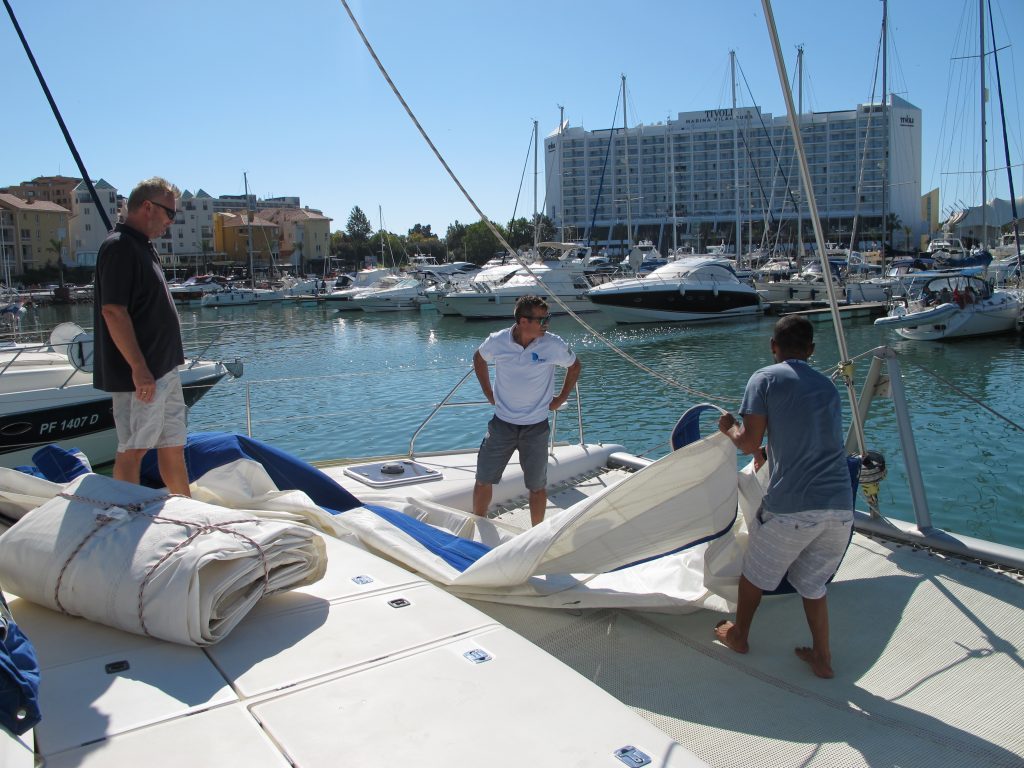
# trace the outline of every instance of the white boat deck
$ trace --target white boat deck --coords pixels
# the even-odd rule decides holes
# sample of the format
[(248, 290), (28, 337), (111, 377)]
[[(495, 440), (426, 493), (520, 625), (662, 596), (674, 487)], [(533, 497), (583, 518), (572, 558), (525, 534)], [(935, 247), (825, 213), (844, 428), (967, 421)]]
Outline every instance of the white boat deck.
[[(35, 746), (47, 766), (309, 766), (370, 765), (447, 767), (453, 764), (503, 766), (617, 765), (616, 750), (636, 746), (664, 767), (704, 765), (656, 727), (492, 618), (404, 570), (343, 541), (328, 539), (329, 561), (327, 577), (312, 586), (264, 599), (222, 643), (204, 649), (176, 645), (103, 627), (85, 620), (64, 616), (16, 598), (10, 604), (16, 619), (35, 644), (43, 674), (40, 699), (45, 718), (34, 730)], [(0, 764), (17, 768), (34, 765), (29, 741), (5, 739)], [(545, 680), (551, 688), (541, 691), (523, 680)], [(489, 657), (478, 664), (471, 655), (482, 653)], [(514, 722), (514, 734), (502, 725)]]
[[(338, 540), (329, 540), (328, 576), (315, 585), (266, 599), (221, 643), (206, 649), (182, 647), (109, 629), (14, 599), (11, 609), (37, 648), (43, 668), (44, 721), (36, 728), (36, 745), (48, 766), (206, 765), (301, 766), (367, 765), (620, 766), (614, 750), (634, 744), (653, 758), (653, 765), (776, 766), (1024, 766), (1022, 723), (1024, 680), (1024, 587), (1019, 576), (856, 534), (830, 594), (834, 680), (818, 680), (792, 650), (808, 640), (801, 602), (795, 595), (765, 597), (754, 623), (750, 654), (738, 655), (713, 640), (712, 627), (724, 615), (700, 610), (688, 614), (606, 610), (551, 610), (457, 599), (399, 566)], [(366, 502), (420, 495), (463, 509), (468, 505), (475, 461), (470, 453), (417, 457), (445, 473), (444, 480), (372, 492), (337, 466), (326, 469)], [(623, 470), (594, 472), (594, 458), (601, 463), (619, 446), (561, 447), (551, 473), (550, 509), (565, 508), (621, 478)], [(519, 469), (513, 461), (495, 496), (501, 519), (519, 528), (529, 524)], [(32, 766), (30, 748), (8, 739), (0, 765)], [(479, 649), (492, 659), (475, 665), (464, 654)]]
[[(470, 603), (587, 677), (713, 766), (762, 766), (1024, 766), (1024, 700), (1024, 584), (1021, 577), (908, 546), (876, 540), (857, 533), (829, 593), (834, 680), (818, 680), (792, 650), (810, 642), (801, 602), (795, 594), (763, 598), (752, 629), (750, 654), (738, 655), (713, 639), (712, 628), (724, 615), (707, 611), (672, 615), (620, 610), (560, 611), (476, 601)], [(455, 507), (465, 496), (456, 486), (472, 481), (472, 462), (456, 458), (434, 461), (451, 479), (418, 487)], [(549, 513), (567, 507), (620, 477), (618, 469), (549, 495)], [(500, 500), (501, 519), (521, 528), (530, 524), (525, 497)], [(514, 460), (505, 476), (505, 495), (522, 485)], [(339, 478), (359, 497), (361, 490), (348, 478)]]

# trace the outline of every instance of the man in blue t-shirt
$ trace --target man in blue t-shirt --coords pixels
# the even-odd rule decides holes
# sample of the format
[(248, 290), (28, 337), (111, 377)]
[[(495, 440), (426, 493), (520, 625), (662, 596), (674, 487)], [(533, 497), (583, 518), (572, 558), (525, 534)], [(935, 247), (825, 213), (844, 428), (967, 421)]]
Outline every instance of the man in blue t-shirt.
[[(473, 357), (474, 369), (484, 395), (496, 408), (479, 451), (473, 498), (473, 513), (484, 517), (490, 504), (493, 491), (514, 451), (518, 450), (529, 498), (531, 524), (536, 525), (543, 521), (547, 500), (546, 491), (547, 447), (550, 430), (547, 413), (562, 406), (578, 380), (581, 364), (565, 342), (556, 335), (547, 333), (550, 316), (546, 300), (536, 296), (521, 296), (514, 307), (515, 325), (492, 334), (480, 345)], [(554, 370), (556, 366), (566, 367), (567, 371), (559, 394), (554, 396)], [(492, 361), (496, 370), (492, 388), (488, 365)]]
[(743, 453), (754, 455), (758, 468), (763, 462), (762, 441), (767, 433), (768, 486), (758, 517), (762, 524), (751, 535), (740, 579), (735, 623), (724, 619), (715, 628), (715, 636), (735, 652), (747, 653), (749, 628), (764, 591), (776, 589), (785, 575), (802, 598), (813, 646), (794, 649), (819, 677), (832, 678), (826, 584), (837, 569), (848, 544), (853, 518), (853, 501), (842, 430), (840, 399), (835, 383), (806, 363), (814, 350), (813, 327), (806, 317), (791, 315), (777, 321), (770, 347), (776, 363), (755, 372), (747, 383), (741, 407), (742, 425), (729, 412), (720, 416), (719, 427)]

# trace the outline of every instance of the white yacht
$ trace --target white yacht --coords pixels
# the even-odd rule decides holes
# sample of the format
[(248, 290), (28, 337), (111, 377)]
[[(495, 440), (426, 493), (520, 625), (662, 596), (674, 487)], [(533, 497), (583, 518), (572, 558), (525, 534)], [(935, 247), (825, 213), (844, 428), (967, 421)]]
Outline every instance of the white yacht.
[(484, 268), (467, 278), (456, 277), (445, 284), (440, 284), (427, 288), (424, 292), (428, 304), (442, 315), (449, 316), (459, 316), (459, 312), (449, 300), (450, 296), (460, 293), (479, 293), (486, 292), (510, 278), (521, 269), (521, 265), (513, 259), (510, 263), (500, 264), (493, 264)]
[(476, 283), (473, 290), (462, 290), (449, 294), (446, 298), (447, 307), (470, 319), (499, 318), (513, 318), (515, 302), (522, 296), (532, 294), (547, 298), (552, 314), (564, 313), (560, 305), (549, 298), (553, 293), (575, 313), (597, 311), (585, 293), (591, 287), (582, 264), (572, 258), (577, 245), (570, 243), (545, 242), (538, 244), (541, 259), (527, 267), (520, 267), (497, 284)]
[(382, 268), (368, 268), (358, 272), (352, 280), (344, 287), (334, 289), (324, 295), (324, 299), (335, 309), (339, 311), (356, 311), (360, 308), (351, 301), (356, 295), (373, 287), (386, 278), (394, 276), (393, 270)]
[(226, 287), (204, 294), (200, 302), (201, 307), (216, 307), (249, 305), (256, 304), (258, 295), (256, 290), (248, 288), (230, 287)]
[(1006, 333), (1014, 330), (1021, 318), (1024, 305), (1020, 289), (993, 290), (987, 281), (975, 276), (954, 272), (948, 274), (932, 276), (905, 300), (894, 305), (886, 317), (876, 319), (874, 325), (894, 329), (905, 339), (931, 341)]
[(681, 258), (658, 268), (645, 277), (620, 278), (590, 289), (587, 296), (602, 311), (620, 323), (669, 322), (701, 322), (754, 317), (763, 313), (763, 308), (757, 291), (750, 285), (739, 280), (727, 259), (710, 256), (691, 256)]
[(357, 309), (371, 313), (417, 310), (424, 301), (424, 280), (410, 276), (387, 276), (370, 287), (358, 292), (351, 297), (351, 304)]
[(210, 274), (190, 277), (182, 283), (168, 286), (173, 300), (177, 305), (199, 306), (203, 297), (208, 293), (226, 288), (229, 281), (221, 276)]

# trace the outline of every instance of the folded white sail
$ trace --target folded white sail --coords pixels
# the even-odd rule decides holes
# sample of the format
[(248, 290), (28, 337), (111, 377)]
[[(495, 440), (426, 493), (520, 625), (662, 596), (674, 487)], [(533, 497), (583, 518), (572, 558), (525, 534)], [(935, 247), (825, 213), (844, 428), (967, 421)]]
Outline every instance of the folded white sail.
[(263, 595), (314, 583), (323, 576), (327, 564), (323, 539), (309, 527), (259, 518), (246, 510), (231, 510), (89, 473), (67, 484), (60, 495), (26, 514), (0, 538), (0, 585), (19, 596), (50, 608), (129, 631), (189, 645), (210, 645), (225, 637)]

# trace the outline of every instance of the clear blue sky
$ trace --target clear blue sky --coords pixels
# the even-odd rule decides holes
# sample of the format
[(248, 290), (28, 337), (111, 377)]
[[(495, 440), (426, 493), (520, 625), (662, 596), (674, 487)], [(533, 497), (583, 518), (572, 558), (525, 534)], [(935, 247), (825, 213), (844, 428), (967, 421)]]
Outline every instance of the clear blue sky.
[[(252, 191), (261, 196), (296, 195), (333, 218), (333, 229), (342, 229), (354, 204), (362, 207), (376, 227), (380, 205), (386, 229), (402, 233), (420, 222), (442, 235), (453, 220), (470, 223), (477, 218), (414, 129), (369, 57), (338, 0), (132, 0), (10, 0), (89, 171), (127, 193), (139, 179), (158, 174), (193, 192), (200, 187), (213, 195), (242, 193), (245, 170)], [(596, 130), (610, 125), (623, 73), (627, 78), (630, 124), (658, 122), (684, 111), (730, 106), (728, 51), (734, 48), (753, 95), (743, 90), (738, 102), (780, 115), (785, 111), (759, 0), (515, 0), (351, 0), (354, 13), (413, 110), (486, 215), (504, 223), (513, 212), (535, 118), (543, 136), (556, 128), (560, 103), (570, 124)], [(951, 57), (978, 53), (977, 0), (890, 0), (890, 89), (923, 109), (922, 187), (943, 186), (944, 206), (957, 199), (977, 204), (981, 188), (976, 176), (945, 173), (978, 169), (977, 61), (950, 66)], [(880, 0), (775, 0), (776, 21), (791, 74), (798, 43), (805, 46), (805, 110), (843, 110), (870, 98), (882, 8)], [(4, 108), (0, 126), (0, 186), (42, 175), (79, 175), (5, 12), (0, 15), (0, 67)], [(1024, 60), (1011, 46), (1001, 56), (1013, 164), (1022, 163), (1020, 95)], [(1024, 31), (1024, 1), (993, 0), (1000, 46), (1010, 45), (1006, 30)], [(532, 160), (517, 215), (532, 213)], [(1009, 196), (1004, 172), (991, 175), (989, 195)], [(990, 149), (990, 166), (1003, 166), (1001, 138)], [(1016, 193), (1024, 195), (1018, 167)]]

